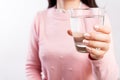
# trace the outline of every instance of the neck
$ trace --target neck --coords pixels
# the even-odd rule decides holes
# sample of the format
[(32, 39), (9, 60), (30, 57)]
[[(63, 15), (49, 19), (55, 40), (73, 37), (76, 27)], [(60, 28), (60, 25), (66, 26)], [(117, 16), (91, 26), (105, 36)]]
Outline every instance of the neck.
[(73, 8), (78, 8), (80, 5), (80, 0), (57, 0), (57, 8), (59, 9), (63, 9), (67, 10)]

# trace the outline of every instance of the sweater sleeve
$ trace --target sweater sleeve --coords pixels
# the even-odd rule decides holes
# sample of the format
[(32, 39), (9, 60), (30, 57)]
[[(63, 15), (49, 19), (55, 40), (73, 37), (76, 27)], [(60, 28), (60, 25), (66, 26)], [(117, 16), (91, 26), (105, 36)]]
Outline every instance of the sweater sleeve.
[[(98, 60), (90, 60), (91, 64), (92, 64), (93, 74), (95, 78), (95, 80), (118, 80), (119, 72), (118, 74), (119, 69), (118, 71), (118, 66), (115, 59), (114, 51), (113, 42), (112, 36), (110, 33), (111, 39), (110, 47), (108, 51), (104, 56), (102, 59)], [(106, 15), (105, 18), (105, 26), (112, 26), (110, 24), (108, 15)]]
[(40, 18), (38, 14), (35, 18), (34, 22), (31, 29), (30, 35), (30, 39), (28, 48), (28, 52), (26, 64), (26, 68), (27, 80), (41, 80), (41, 74), (40, 76), (41, 70), (41, 64), (39, 56), (39, 44), (38, 46), (39, 40), (38, 38), (39, 34), (39, 18)]

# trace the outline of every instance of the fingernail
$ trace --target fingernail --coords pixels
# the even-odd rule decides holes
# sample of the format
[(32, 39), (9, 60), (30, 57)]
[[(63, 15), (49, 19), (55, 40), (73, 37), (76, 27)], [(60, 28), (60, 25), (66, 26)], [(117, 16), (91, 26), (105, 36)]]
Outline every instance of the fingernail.
[(87, 45), (89, 44), (89, 41), (84, 39), (83, 42), (86, 46)]
[(94, 27), (97, 31), (99, 28), (99, 26), (97, 25)]
[(85, 33), (84, 36), (85, 38), (89, 38), (90, 36), (90, 34), (89, 33)]

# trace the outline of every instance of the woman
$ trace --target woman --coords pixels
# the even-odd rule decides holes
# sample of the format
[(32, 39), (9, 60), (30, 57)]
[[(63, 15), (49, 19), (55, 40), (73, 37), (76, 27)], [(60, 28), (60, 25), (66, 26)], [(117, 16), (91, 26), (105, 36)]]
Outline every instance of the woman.
[[(29, 48), (29, 52), (27, 60), (26, 69), (27, 76), (28, 80), (117, 80), (118, 76), (118, 69), (114, 56), (113, 49), (112, 45), (113, 45), (110, 34), (111, 34), (110, 25), (108, 18), (105, 22), (106, 26), (95, 26), (94, 29), (95, 31), (99, 32), (99, 34), (95, 34), (94, 32), (84, 34), (85, 39), (83, 41), (84, 44), (87, 45), (87, 49), (88, 53), (83, 54), (76, 51), (75, 46), (74, 48), (74, 43), (70, 29), (69, 20), (69, 16), (67, 10), (71, 9), (72, 8), (77, 8), (80, 6), (84, 8), (87, 7), (97, 7), (97, 6), (94, 0), (49, 0), (49, 8), (46, 10), (42, 11), (38, 13), (35, 19), (34, 24), (32, 28), (31, 40)], [(100, 50), (99, 50), (95, 48), (100, 48)]]

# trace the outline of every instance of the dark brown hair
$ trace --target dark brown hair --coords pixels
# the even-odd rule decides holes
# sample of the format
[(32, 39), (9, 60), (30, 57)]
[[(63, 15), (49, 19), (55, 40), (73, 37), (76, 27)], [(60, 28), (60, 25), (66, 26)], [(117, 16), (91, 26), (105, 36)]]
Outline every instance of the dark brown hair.
[[(80, 0), (89, 7), (98, 7), (95, 1), (96, 0)], [(54, 6), (56, 6), (57, 0), (48, 0), (49, 6), (48, 4), (48, 8), (50, 8)]]

